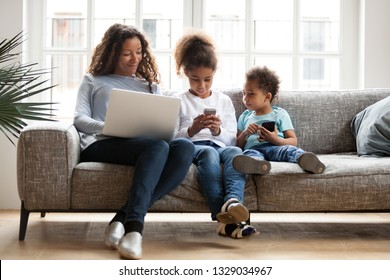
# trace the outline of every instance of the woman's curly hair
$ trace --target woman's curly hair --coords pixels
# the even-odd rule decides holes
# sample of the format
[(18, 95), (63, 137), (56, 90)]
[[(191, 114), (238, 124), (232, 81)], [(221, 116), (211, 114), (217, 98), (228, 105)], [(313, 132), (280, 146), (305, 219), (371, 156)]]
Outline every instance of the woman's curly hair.
[(246, 79), (251, 81), (255, 81), (258, 88), (268, 93), (268, 92), (272, 94), (272, 98), (271, 101), (278, 98), (278, 96), (280, 80), (277, 74), (276, 73), (265, 66), (263, 67), (258, 66), (254, 66), (246, 72)]
[(113, 74), (117, 63), (119, 59), (123, 43), (127, 39), (131, 39), (137, 36), (140, 41), (142, 48), (142, 58), (137, 69), (136, 75), (138, 78), (142, 78), (149, 82), (150, 90), (152, 82), (160, 83), (160, 76), (155, 58), (152, 53), (146, 36), (136, 29), (135, 27), (117, 23), (112, 25), (105, 33), (100, 43), (96, 47), (90, 64), (88, 70), (88, 72), (94, 75), (104, 75)]

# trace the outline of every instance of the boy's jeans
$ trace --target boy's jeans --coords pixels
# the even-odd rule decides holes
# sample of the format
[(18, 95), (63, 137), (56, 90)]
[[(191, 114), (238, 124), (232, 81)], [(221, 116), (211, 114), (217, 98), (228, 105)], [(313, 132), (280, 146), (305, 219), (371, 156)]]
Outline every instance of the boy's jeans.
[(253, 156), (258, 157), (264, 160), (270, 161), (285, 162), (297, 163), (299, 158), (305, 151), (301, 149), (294, 146), (288, 145), (279, 146), (267, 143), (267, 144), (258, 145), (244, 151), (243, 154), (249, 156)]

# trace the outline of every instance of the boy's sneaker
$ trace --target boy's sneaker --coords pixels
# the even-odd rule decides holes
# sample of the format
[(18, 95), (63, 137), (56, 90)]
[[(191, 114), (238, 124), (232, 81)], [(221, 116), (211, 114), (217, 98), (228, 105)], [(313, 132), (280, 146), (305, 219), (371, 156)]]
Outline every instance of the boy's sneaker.
[(259, 158), (243, 155), (239, 155), (234, 157), (233, 161), (233, 165), (234, 169), (242, 173), (247, 174), (257, 174), (264, 175), (268, 174), (271, 168), (271, 166), (269, 162), (265, 160), (263, 160)]
[(298, 165), (304, 170), (315, 174), (319, 174), (323, 173), (325, 169), (325, 165), (321, 162), (315, 154), (310, 152), (305, 152), (299, 157), (298, 161)]

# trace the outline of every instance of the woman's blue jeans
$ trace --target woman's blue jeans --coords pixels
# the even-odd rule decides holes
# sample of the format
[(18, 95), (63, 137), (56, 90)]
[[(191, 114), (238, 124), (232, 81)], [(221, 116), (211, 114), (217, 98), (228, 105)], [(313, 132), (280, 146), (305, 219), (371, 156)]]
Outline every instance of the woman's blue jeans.
[(131, 165), (135, 167), (132, 184), (129, 191), (127, 201), (125, 205), (120, 209), (126, 213), (125, 221), (135, 221), (144, 222), (144, 218), (148, 210), (155, 202), (178, 186), (185, 177), (192, 162), (194, 151), (194, 145), (190, 140), (182, 138), (175, 139), (169, 142), (157, 139), (143, 138), (111, 138), (94, 142), (81, 153), (81, 161), (113, 163), (114, 164)]
[[(242, 150), (238, 147), (228, 146), (230, 147), (220, 147), (214, 144), (210, 141), (199, 141), (194, 143), (195, 145), (195, 154), (193, 162), (197, 167), (197, 172), (198, 180), (202, 190), (205, 195), (207, 203), (211, 212), (211, 216), (213, 220), (217, 220), (215, 215), (219, 213), (224, 202), (231, 198), (235, 198), (242, 202), (244, 201), (245, 175), (237, 171), (233, 167), (232, 163), (234, 156), (242, 154)], [(221, 171), (221, 164), (223, 165)]]
[(295, 146), (289, 145), (278, 146), (270, 144), (263, 144), (261, 145), (254, 146), (249, 149), (244, 150), (243, 154), (249, 156), (253, 156), (258, 157), (264, 160), (271, 161), (282, 162), (286, 162), (297, 163), (299, 158), (305, 151)]

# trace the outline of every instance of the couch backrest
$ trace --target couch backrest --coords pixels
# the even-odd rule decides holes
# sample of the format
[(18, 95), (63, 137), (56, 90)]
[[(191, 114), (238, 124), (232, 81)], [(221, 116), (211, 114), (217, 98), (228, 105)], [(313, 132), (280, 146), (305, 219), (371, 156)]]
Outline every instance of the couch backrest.
[[(281, 91), (279, 98), (274, 104), (283, 108), (288, 111), (292, 120), (298, 140), (298, 146), (307, 151), (311, 151), (318, 154), (322, 154), (348, 152), (356, 152), (356, 147), (355, 140), (350, 129), (350, 124), (354, 116), (359, 112), (370, 105), (390, 95), (390, 89), (366, 89), (362, 90), (319, 91)], [(245, 109), (242, 100), (242, 93), (241, 89), (233, 89), (223, 92), (231, 98), (236, 109), (236, 115), (239, 116)]]

